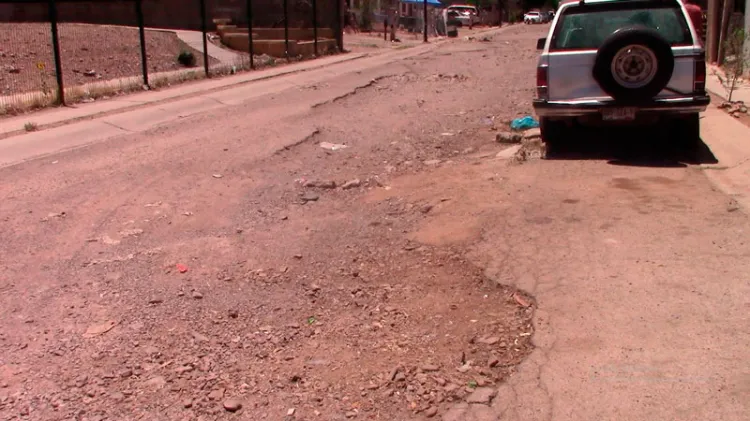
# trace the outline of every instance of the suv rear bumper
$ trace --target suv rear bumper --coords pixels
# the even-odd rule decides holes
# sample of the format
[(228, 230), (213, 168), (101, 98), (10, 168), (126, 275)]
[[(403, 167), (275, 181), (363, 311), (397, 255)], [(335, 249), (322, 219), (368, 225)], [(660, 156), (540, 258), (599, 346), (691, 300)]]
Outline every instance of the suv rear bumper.
[(537, 115), (541, 117), (579, 117), (597, 114), (606, 109), (632, 107), (636, 108), (638, 113), (679, 114), (695, 113), (705, 111), (710, 102), (710, 98), (706, 94), (697, 96), (661, 99), (636, 103), (622, 103), (613, 101), (585, 100), (563, 101), (552, 101), (537, 99), (533, 100), (533, 106)]

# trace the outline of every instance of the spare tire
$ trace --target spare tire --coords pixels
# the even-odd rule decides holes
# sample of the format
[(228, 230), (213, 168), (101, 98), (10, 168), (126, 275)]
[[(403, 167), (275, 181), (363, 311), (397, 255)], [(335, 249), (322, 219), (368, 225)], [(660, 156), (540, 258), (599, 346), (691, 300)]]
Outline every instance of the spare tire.
[(651, 99), (657, 95), (666, 87), (672, 76), (674, 68), (674, 58), (670, 44), (654, 30), (643, 27), (628, 27), (616, 31), (604, 40), (597, 53), (593, 69), (593, 76), (603, 91), (617, 100), (626, 101), (638, 101)]

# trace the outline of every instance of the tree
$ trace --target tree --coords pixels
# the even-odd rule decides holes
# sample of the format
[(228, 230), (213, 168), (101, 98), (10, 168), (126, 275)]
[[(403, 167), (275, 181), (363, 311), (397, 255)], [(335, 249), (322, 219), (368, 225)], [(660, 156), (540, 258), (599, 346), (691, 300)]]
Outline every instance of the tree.
[(750, 54), (745, 47), (745, 43), (750, 43), (750, 34), (746, 33), (743, 28), (737, 28), (727, 36), (724, 46), (724, 59), (723, 64), (724, 76), (717, 74), (723, 86), (727, 92), (728, 97), (727, 99), (731, 104), (733, 94), (742, 75), (745, 69), (750, 67)]

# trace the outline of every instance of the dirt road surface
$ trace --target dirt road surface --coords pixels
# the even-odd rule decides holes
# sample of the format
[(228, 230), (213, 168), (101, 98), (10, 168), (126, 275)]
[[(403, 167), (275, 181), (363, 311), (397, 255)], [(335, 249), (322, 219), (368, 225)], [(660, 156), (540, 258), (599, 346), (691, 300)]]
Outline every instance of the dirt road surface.
[(531, 113), (536, 39), (546, 28), (521, 26), (507, 29), (486, 42), (454, 41), (428, 54), (341, 78), (340, 85), (309, 85), (188, 118), (154, 129), (0, 170), (0, 418), (11, 420), (421, 420), (742, 420), (750, 410), (748, 307), (750, 265), (747, 216), (713, 187), (695, 164), (710, 159), (710, 151), (672, 151), (657, 139), (594, 133), (546, 160), (496, 158), (503, 147), (494, 138), (511, 118)]

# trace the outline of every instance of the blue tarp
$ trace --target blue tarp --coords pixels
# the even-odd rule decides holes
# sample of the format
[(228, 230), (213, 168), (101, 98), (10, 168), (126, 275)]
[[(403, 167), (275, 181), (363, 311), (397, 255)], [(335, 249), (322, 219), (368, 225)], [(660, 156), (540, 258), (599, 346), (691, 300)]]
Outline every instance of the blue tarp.
[[(428, 6), (441, 7), (443, 7), (443, 4), (438, 0), (427, 0), (427, 2)], [(401, 2), (405, 3), (420, 4), (424, 4), (424, 0), (401, 0)]]

